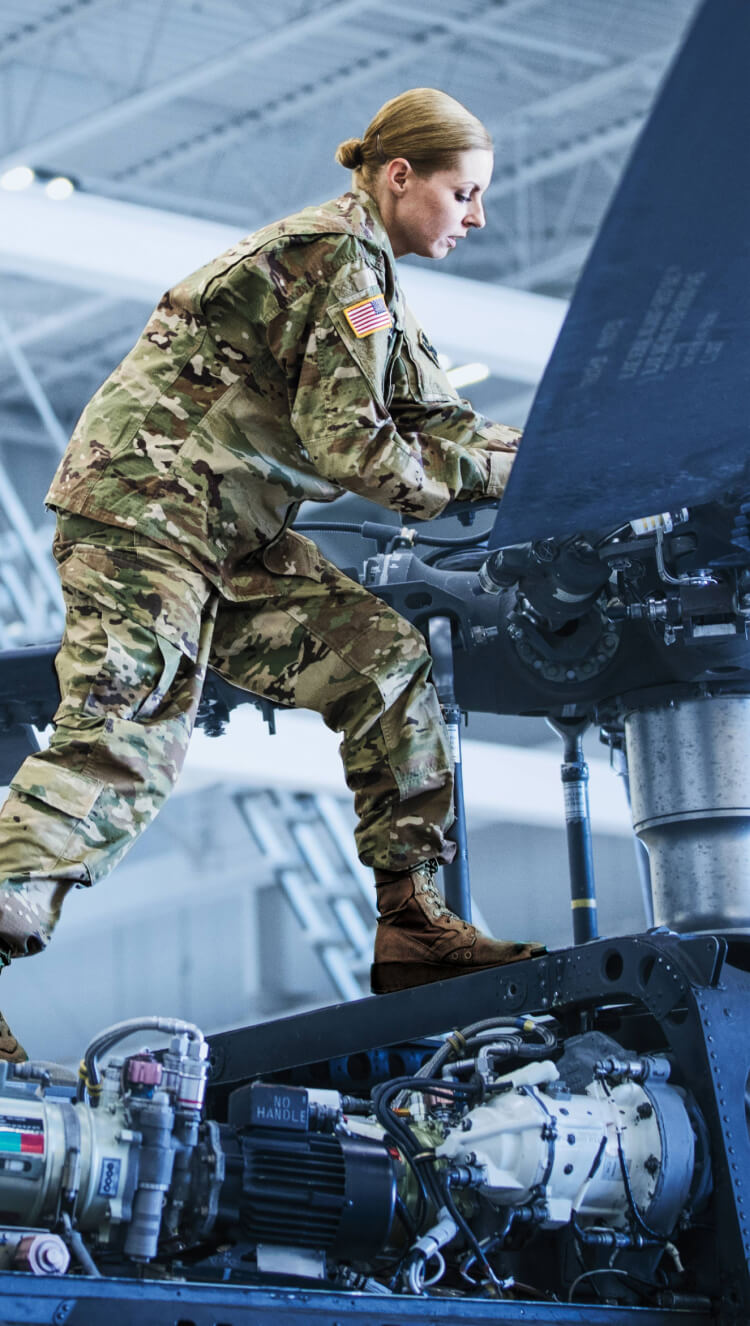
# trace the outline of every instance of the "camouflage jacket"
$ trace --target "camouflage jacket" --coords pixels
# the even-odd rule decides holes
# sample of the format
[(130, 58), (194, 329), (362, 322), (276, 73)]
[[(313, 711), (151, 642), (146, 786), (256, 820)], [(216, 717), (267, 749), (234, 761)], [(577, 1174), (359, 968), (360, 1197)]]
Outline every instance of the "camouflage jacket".
[(243, 573), (250, 573), (259, 549), (269, 570), (313, 575), (315, 547), (288, 529), (302, 501), (331, 501), (347, 489), (415, 518), (432, 518), (451, 500), (502, 494), (517, 444), (517, 430), (489, 422), (456, 396), (430, 344), (404, 304), (388, 238), (372, 198), (357, 191), (260, 229), (170, 290), (161, 301), (136, 344), (86, 407), (47, 494), (47, 505), (131, 529), (187, 558), (230, 599), (243, 598)]

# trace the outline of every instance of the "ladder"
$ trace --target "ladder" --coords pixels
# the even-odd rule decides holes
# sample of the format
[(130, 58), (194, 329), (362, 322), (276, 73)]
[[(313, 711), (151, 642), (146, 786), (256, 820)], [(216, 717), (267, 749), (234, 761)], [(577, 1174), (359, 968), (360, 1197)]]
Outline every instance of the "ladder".
[(350, 1001), (369, 993), (369, 975), (376, 916), (376, 896), (371, 872), (360, 863), (356, 853), (351, 824), (347, 821), (344, 803), (333, 796), (304, 792), (247, 789), (236, 794), (235, 800), (242, 818), (302, 930), (303, 940), (315, 951), (341, 1000)]

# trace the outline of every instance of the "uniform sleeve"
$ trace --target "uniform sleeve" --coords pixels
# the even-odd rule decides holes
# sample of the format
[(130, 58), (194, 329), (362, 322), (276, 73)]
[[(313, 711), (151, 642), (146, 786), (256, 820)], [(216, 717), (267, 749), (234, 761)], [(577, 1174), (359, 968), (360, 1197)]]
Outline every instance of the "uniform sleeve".
[[(304, 336), (304, 353), (291, 406), (291, 421), (307, 457), (322, 476), (360, 495), (419, 519), (435, 516), (451, 501), (503, 494), (517, 444), (517, 431), (487, 422), (457, 397), (435, 361), (432, 365), (433, 377), (420, 351), (416, 328), (409, 320), (403, 332), (393, 330), (389, 316), (378, 315), (378, 299), (382, 294), (376, 275), (365, 263), (347, 263), (310, 300)], [(377, 301), (370, 321), (357, 313), (370, 299)]]

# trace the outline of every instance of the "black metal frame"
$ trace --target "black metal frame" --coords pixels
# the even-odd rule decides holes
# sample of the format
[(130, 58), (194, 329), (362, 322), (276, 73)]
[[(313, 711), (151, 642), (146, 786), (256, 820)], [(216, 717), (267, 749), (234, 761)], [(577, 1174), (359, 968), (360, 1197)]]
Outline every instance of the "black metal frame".
[[(750, 1033), (746, 1016), (750, 991), (750, 942), (710, 935), (685, 936), (656, 932), (639, 936), (600, 940), (533, 960), (387, 996), (364, 999), (210, 1037), (212, 1060), (209, 1112), (221, 1118), (229, 1092), (237, 1085), (257, 1077), (305, 1076), (299, 1070), (306, 1065), (312, 1082), (319, 1079), (321, 1065), (388, 1046), (395, 1048), (495, 1014), (553, 1012), (570, 1033), (597, 1024), (634, 1050), (668, 1048), (676, 1064), (675, 1078), (694, 1095), (707, 1126), (712, 1159), (713, 1190), (707, 1223), (711, 1230), (710, 1248), (696, 1246), (696, 1254), (720, 1298), (721, 1322), (746, 1322), (750, 1316), (750, 1139), (744, 1108), (750, 1063)], [(514, 1317), (512, 1308), (499, 1319), (571, 1321), (566, 1309), (555, 1307), (556, 1316), (529, 1316), (530, 1306)], [(597, 1321), (593, 1308), (577, 1306), (575, 1320)], [(461, 1320), (471, 1320), (476, 1304), (467, 1302)]]
[[(624, 1326), (632, 1318), (629, 1309), (599, 1305), (591, 1307), (497, 1301), (474, 1301), (345, 1293), (303, 1288), (219, 1286), (169, 1282), (82, 1278), (68, 1275), (62, 1280), (17, 1273), (0, 1274), (0, 1309), (3, 1326), (103, 1326), (132, 1326), (136, 1321), (147, 1326), (411, 1326), (420, 1322), (427, 1326), (482, 1326), (486, 1323), (523, 1321), (524, 1326), (550, 1326), (554, 1323), (580, 1324), (583, 1311), (587, 1326)], [(703, 1313), (644, 1309), (637, 1312), (638, 1326), (661, 1326), (666, 1317), (679, 1326), (710, 1326), (711, 1319)]]

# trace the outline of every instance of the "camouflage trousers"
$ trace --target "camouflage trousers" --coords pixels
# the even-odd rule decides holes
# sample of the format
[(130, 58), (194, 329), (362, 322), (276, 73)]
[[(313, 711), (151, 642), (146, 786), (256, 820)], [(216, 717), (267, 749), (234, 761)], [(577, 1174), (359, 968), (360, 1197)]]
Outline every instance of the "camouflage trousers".
[(318, 710), (329, 727), (342, 733), (341, 754), (358, 817), (357, 848), (364, 864), (398, 871), (431, 857), (450, 861), (455, 848), (445, 835), (452, 818), (452, 764), (423, 639), (411, 625), (315, 552), (309, 576), (276, 574), (260, 561), (248, 573), (241, 603), (225, 600), (203, 576), (175, 554), (138, 535), (69, 515), (60, 515), (55, 545), (67, 611), (65, 632), (56, 665), (62, 695), (49, 748), (27, 758), (11, 784), (11, 792), (0, 814), (0, 880), (42, 879), (90, 885), (110, 871), (161, 807), (177, 779), (186, 752), (208, 666), (236, 685), (281, 704)]

